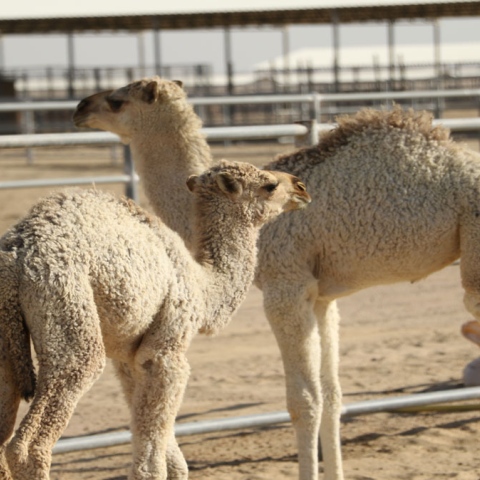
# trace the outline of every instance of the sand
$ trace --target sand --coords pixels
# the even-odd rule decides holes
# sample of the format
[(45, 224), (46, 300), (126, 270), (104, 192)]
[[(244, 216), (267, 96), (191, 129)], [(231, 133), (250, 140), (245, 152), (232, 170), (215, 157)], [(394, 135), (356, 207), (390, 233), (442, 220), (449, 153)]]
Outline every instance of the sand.
[[(472, 318), (463, 308), (458, 264), (447, 268), (418, 283), (376, 287), (340, 300), (341, 328), (340, 374), (345, 403), (462, 387), (462, 370), (468, 362), (480, 356), (480, 349), (460, 336), (460, 324)], [(473, 447), (480, 437), (480, 410), (463, 412), (382, 413), (355, 417), (343, 420), (341, 433), (346, 478), (350, 480), (424, 480), (441, 479), (480, 480), (480, 462), (473, 453)], [(188, 354), (192, 371), (178, 423), (286, 410), (283, 371), (279, 352), (262, 310), (261, 292), (252, 287), (247, 299), (229, 326), (215, 338), (197, 336)], [(189, 465), (191, 480), (280, 480), (296, 478), (297, 470), (295, 438), (290, 423), (275, 426), (180, 437), (179, 442)], [(99, 175), (121, 171), (121, 165), (112, 163), (109, 149), (87, 149), (57, 150), (40, 150), (33, 166), (28, 166), (21, 151), (0, 151), (0, 176), (2, 180), (59, 176)], [(129, 416), (117, 381), (109, 363), (104, 374), (81, 400), (64, 434), (68, 437), (127, 430)], [(54, 455), (51, 480), (126, 480), (130, 461), (130, 444), (119, 446)], [(31, 204), (49, 189), (0, 191), (0, 234), (25, 213)], [(272, 152), (290, 148), (277, 145), (270, 148), (218, 149), (217, 155), (262, 163)], [(122, 186), (98, 186), (117, 193), (122, 193)], [(475, 401), (456, 403), (471, 406)], [(27, 407), (22, 404), (21, 415)]]

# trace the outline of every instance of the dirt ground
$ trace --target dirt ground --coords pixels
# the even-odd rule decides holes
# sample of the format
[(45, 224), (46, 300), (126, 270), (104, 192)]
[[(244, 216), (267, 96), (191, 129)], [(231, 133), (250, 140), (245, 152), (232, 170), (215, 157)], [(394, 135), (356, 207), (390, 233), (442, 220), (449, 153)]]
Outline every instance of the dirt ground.
[[(451, 266), (421, 282), (373, 288), (339, 301), (341, 316), (341, 382), (344, 393), (344, 403), (436, 390), (462, 387), (462, 370), (467, 363), (480, 355), (478, 348), (464, 339), (459, 333), (460, 325), (471, 318), (463, 308), (458, 266)], [(480, 480), (480, 462), (473, 448), (480, 437), (480, 410), (462, 412), (382, 413), (345, 419), (341, 425), (345, 473), (348, 480), (424, 480), (441, 479)], [(178, 422), (187, 422), (285, 410), (283, 370), (278, 349), (261, 307), (261, 292), (252, 287), (247, 300), (229, 326), (215, 338), (197, 336), (189, 352), (192, 373)], [(181, 437), (179, 441), (189, 465), (191, 480), (280, 480), (297, 478), (296, 448), (290, 424)], [(121, 172), (121, 161), (112, 160), (112, 149), (38, 149), (33, 165), (27, 165), (23, 150), (0, 151), (0, 181), (15, 179), (90, 176)], [(109, 364), (102, 377), (81, 400), (64, 435), (68, 437), (124, 430), (128, 428), (128, 413), (117, 381)], [(120, 446), (54, 455), (51, 480), (126, 480), (130, 459), (130, 444)], [(37, 198), (47, 193), (49, 189), (0, 190), (0, 234), (24, 214)], [(262, 163), (291, 146), (277, 144), (269, 146), (221, 147), (215, 148), (215, 156)], [(123, 186), (97, 186), (121, 194)]]

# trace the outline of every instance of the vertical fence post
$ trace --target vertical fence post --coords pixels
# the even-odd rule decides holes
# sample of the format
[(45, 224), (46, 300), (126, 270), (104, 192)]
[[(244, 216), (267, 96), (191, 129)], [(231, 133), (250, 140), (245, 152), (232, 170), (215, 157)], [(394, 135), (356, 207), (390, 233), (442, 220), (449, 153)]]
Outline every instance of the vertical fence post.
[(130, 177), (130, 182), (126, 183), (125, 192), (126, 196), (136, 202), (139, 200), (138, 195), (138, 187), (136, 179), (136, 174), (130, 148), (127, 144), (123, 146), (124, 152), (124, 173)]
[(297, 136), (295, 136), (295, 147), (305, 147), (312, 146), (317, 144), (319, 140), (317, 121), (314, 118), (313, 120), (294, 122), (296, 123), (305, 126), (307, 130), (305, 134)]
[[(35, 114), (33, 110), (26, 110), (23, 115), (23, 123), (24, 123), (23, 127), (24, 133), (29, 134), (35, 133)], [(27, 164), (32, 165), (34, 161), (34, 154), (32, 148), (26, 148)]]
[(313, 105), (313, 114), (311, 117), (319, 123), (321, 123), (321, 95), (316, 92), (313, 92), (312, 97), (313, 95), (313, 101), (312, 99)]

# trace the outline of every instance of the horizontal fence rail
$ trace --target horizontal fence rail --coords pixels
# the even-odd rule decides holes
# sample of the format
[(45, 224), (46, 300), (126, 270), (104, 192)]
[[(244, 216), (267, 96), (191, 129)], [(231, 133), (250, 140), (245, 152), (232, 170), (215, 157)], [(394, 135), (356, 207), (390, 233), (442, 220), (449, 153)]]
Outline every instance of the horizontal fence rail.
[[(189, 97), (189, 101), (193, 106), (220, 105), (268, 104), (317, 102), (321, 103), (326, 102), (400, 100), (439, 99), (470, 97), (480, 97), (480, 89), (462, 89), (460, 90), (442, 90), (387, 92), (380, 92), (320, 94), (315, 92), (303, 94), (254, 95), (219, 96), (215, 97)], [(0, 103), (0, 112), (12, 112), (62, 110), (74, 110), (80, 101), (17, 101)]]
[[(303, 124), (271, 125), (227, 127), (213, 127), (203, 128), (202, 131), (209, 141), (276, 139), (283, 137), (295, 137), (299, 144), (305, 144), (305, 137), (308, 145), (316, 143), (319, 133), (334, 128), (334, 124), (319, 124), (314, 121)], [(54, 147), (84, 145), (106, 145), (119, 144), (120, 140), (118, 136), (109, 132), (84, 132), (76, 133), (0, 135), (0, 149), (44, 147)], [(57, 186), (64, 185), (83, 185), (91, 183), (103, 184), (108, 183), (125, 183), (127, 187), (127, 195), (132, 198), (137, 199), (137, 189), (138, 177), (135, 172), (129, 147), (124, 146), (124, 175), (83, 178), (46, 179), (34, 180), (0, 181), (0, 189), (8, 189)], [(465, 118), (461, 119), (446, 119), (434, 120), (434, 125), (442, 125), (454, 131), (480, 131), (480, 118)]]
[[(480, 398), (480, 387), (471, 387), (452, 390), (417, 394), (374, 400), (370, 400), (343, 405), (342, 410), (342, 418), (382, 412), (394, 412), (399, 409), (426, 406), (457, 401), (462, 401)], [(216, 419), (186, 423), (177, 423), (175, 427), (175, 436), (182, 436), (249, 428), (262, 427), (291, 422), (288, 412), (271, 412), (273, 413), (255, 414), (230, 418)], [(54, 454), (83, 450), (107, 447), (130, 443), (132, 436), (130, 431), (121, 431), (59, 440), (52, 450)]]

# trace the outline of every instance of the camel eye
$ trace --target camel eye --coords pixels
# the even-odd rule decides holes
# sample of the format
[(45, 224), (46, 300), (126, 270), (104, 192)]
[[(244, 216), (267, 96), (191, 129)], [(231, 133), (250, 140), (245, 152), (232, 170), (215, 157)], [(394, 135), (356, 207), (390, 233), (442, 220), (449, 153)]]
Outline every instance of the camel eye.
[(296, 185), (297, 188), (301, 191), (306, 192), (306, 186), (301, 182), (297, 182)]
[(125, 102), (122, 100), (107, 98), (107, 102), (110, 108), (113, 112), (118, 112), (121, 108)]
[(267, 192), (271, 193), (278, 187), (278, 183), (270, 183), (272, 184), (267, 184), (264, 188)]

